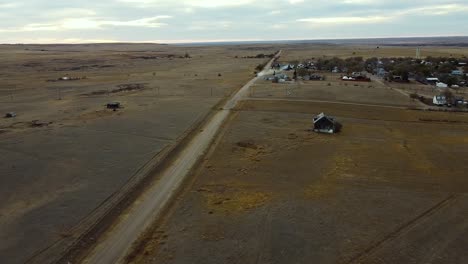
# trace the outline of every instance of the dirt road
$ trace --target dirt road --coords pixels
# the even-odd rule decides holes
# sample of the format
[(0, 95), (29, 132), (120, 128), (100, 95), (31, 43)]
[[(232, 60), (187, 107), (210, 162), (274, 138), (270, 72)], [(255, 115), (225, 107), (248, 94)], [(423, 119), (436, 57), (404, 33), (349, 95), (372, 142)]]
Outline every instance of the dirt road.
[[(388, 85), (379, 78), (371, 74), (369, 74), (371, 80), (379, 83), (387, 87), (389, 87)], [(396, 91), (405, 96), (408, 96), (409, 98), (409, 94), (397, 88), (393, 87), (391, 88), (395, 91)], [(428, 109), (427, 105), (426, 105), (418, 100), (415, 100), (415, 101), (418, 105), (424, 109)]]
[[(154, 184), (141, 198), (137, 200), (128, 214), (100, 241), (89, 256), (85, 259), (84, 263), (94, 263), (98, 264), (109, 263), (120, 263), (132, 245), (145, 230), (151, 224), (173, 195), (191, 169), (208, 148), (214, 137), (229, 114), (232, 108), (234, 108), (241, 98), (246, 95), (251, 85), (259, 78), (268, 72), (271, 67), (272, 59), (259, 74), (245, 85), (227, 101), (223, 108), (217, 113), (213, 117), (193, 139), (188, 145), (179, 155), (172, 165), (164, 171), (159, 181)], [(281, 51), (275, 56), (279, 58)]]
[(318, 103), (339, 104), (346, 105), (365, 106), (378, 107), (382, 108), (403, 109), (408, 109), (408, 107), (399, 106), (387, 105), (381, 105), (362, 103), (345, 102), (341, 101), (316, 100), (312, 99), (304, 99), (284, 98), (250, 98), (247, 100), (254, 101), (266, 101), (295, 102), (305, 102)]

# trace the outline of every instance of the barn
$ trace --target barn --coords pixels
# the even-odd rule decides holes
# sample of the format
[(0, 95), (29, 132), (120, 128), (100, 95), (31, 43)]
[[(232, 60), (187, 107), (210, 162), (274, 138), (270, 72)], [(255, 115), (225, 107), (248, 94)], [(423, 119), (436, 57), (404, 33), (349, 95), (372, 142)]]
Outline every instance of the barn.
[(328, 133), (330, 134), (337, 133), (341, 130), (342, 126), (339, 122), (335, 120), (335, 118), (328, 116), (323, 113), (320, 114), (313, 118), (314, 129), (312, 129), (316, 132), (323, 133)]

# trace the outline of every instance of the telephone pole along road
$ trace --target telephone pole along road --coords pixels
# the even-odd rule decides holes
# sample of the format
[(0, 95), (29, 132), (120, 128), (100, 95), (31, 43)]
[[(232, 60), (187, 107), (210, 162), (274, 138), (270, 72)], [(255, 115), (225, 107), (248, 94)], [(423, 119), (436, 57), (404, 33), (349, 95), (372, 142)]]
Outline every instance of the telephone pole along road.
[(132, 206), (128, 215), (124, 216), (102, 239), (84, 261), (84, 263), (95, 264), (121, 263), (133, 244), (139, 237), (154, 221), (158, 216), (161, 211), (170, 200), (176, 191), (198, 160), (202, 157), (231, 111), (237, 104), (248, 92), (250, 87), (262, 76), (269, 72), (273, 61), (280, 56), (281, 50), (266, 65), (262, 71), (245, 85), (227, 101), (224, 105), (189, 143), (185, 149), (183, 149), (176, 159), (168, 168), (163, 171), (159, 180), (136, 201)]

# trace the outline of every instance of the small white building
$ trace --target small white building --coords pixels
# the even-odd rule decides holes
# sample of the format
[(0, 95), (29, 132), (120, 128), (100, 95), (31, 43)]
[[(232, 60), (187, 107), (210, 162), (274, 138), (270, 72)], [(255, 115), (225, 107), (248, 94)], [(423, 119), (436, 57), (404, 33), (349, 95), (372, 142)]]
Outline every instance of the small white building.
[(442, 82), (437, 82), (436, 85), (437, 88), (447, 88), (448, 86), (448, 85)]
[(437, 95), (433, 97), (433, 104), (435, 105), (442, 106), (448, 103), (447, 102), (447, 101), (445, 96), (443, 95)]

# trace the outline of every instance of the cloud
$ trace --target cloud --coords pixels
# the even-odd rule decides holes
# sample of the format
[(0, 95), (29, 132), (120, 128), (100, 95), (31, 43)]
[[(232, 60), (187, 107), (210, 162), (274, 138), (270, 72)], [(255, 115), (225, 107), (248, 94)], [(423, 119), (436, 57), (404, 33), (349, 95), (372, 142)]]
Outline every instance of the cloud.
[(253, 0), (187, 0), (173, 1), (143, 0), (118, 0), (121, 2), (136, 4), (141, 7), (154, 6), (171, 6), (175, 3), (180, 6), (188, 7), (209, 8), (220, 8), (229, 7), (242, 6), (251, 4), (256, 2)]
[(190, 30), (198, 31), (211, 30), (225, 30), (230, 28), (233, 24), (231, 21), (218, 21), (214, 23), (210, 21), (195, 21), (187, 28)]
[(120, 42), (120, 41), (112, 39), (93, 39), (71, 38), (64, 38), (66, 39), (58, 38), (21, 38), (23, 39), (18, 39), (14, 41), (10, 41), (10, 43), (27, 43), (48, 44), (54, 44), (58, 43), (69, 44), (77, 44), (96, 43), (116, 43)]
[(457, 13), (464, 12), (468, 11), (468, 4), (446, 4), (444, 5), (440, 5), (426, 6), (404, 10), (398, 13), (400, 15), (445, 15)]
[(31, 23), (19, 28), (7, 29), (0, 29), (0, 32), (13, 32), (36, 31), (59, 31), (83, 29), (103, 29), (104, 27), (115, 26), (137, 27), (158, 28), (168, 24), (160, 22), (161, 19), (167, 19), (172, 17), (164, 14), (160, 16), (156, 16), (134, 20), (123, 21), (113, 20), (101, 20), (93, 17), (73, 18), (64, 19), (56, 22), (46, 23)]
[(342, 1), (343, 4), (358, 5), (369, 5), (374, 4), (379, 1), (371, 0), (346, 0)]
[(59, 9), (51, 10), (44, 12), (44, 16), (49, 18), (54, 17), (52, 18), (57, 18), (78, 17), (83, 17), (94, 16), (96, 15), (96, 11), (90, 9), (80, 8), (63, 8)]
[(304, 2), (304, 0), (289, 0), (289, 3), (294, 5), (295, 4), (299, 4)]
[(327, 24), (331, 25), (350, 24), (376, 23), (379, 22), (386, 21), (391, 19), (390, 17), (380, 16), (359, 17), (355, 16), (351, 16), (347, 17), (327, 17), (311, 18), (307, 18), (299, 19), (296, 21), (301, 22), (309, 22), (315, 24)]
[(449, 35), (468, 35), (468, 28), (463, 26), (468, 24), (468, 4), (467, 0), (333, 0), (322, 1), (302, 0), (131, 0), (72, 0), (62, 1), (40, 0), (0, 0), (0, 29), (1, 41), (15, 42), (15, 40), (55, 40), (59, 42), (74, 40), (79, 41), (88, 39), (93, 40), (147, 41), (153, 38), (174, 42), (191, 40), (270, 39), (341, 38), (360, 36), (364, 37), (400, 35), (398, 36)]
[(18, 7), (22, 4), (16, 3), (10, 2), (12, 3), (0, 3), (0, 9), (9, 9)]
[(279, 10), (273, 10), (268, 13), (270, 15), (277, 15), (281, 13), (281, 11)]
[[(297, 22), (305, 22), (320, 25), (342, 25), (380, 23), (391, 21), (396, 21), (396, 20), (411, 16), (422, 16), (426, 17), (431, 16), (437, 16), (454, 14), (468, 11), (468, 5), (464, 4), (447, 4), (443, 5), (435, 5), (403, 9), (395, 11), (380, 10), (374, 11), (374, 15), (360, 16), (350, 16), (316, 17), (296, 19)], [(368, 0), (346, 0), (343, 2), (352, 3), (357, 3), (364, 4)]]
[(286, 24), (274, 24), (270, 27), (273, 29), (284, 29), (288, 27), (288, 25)]

